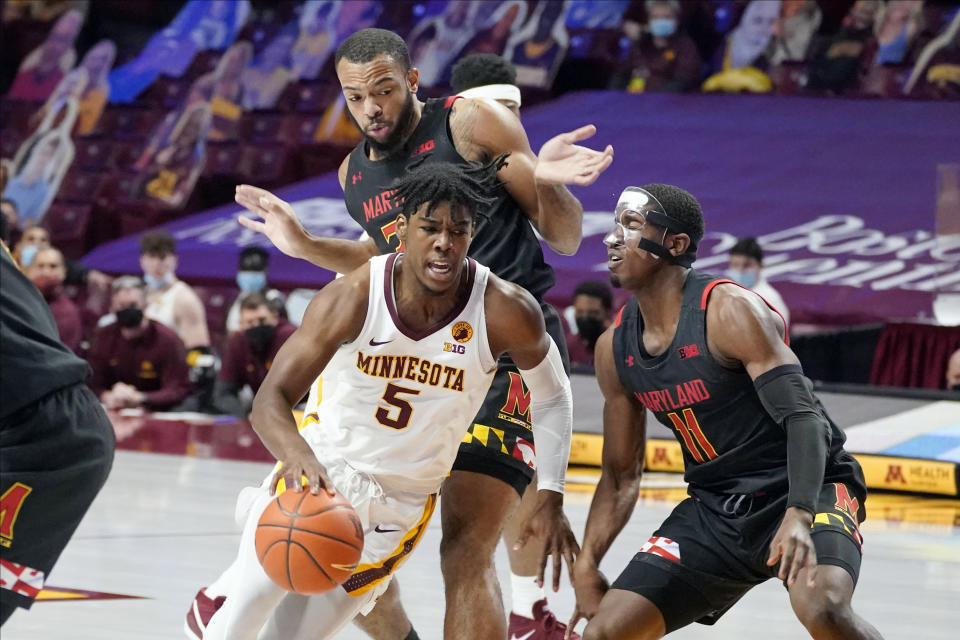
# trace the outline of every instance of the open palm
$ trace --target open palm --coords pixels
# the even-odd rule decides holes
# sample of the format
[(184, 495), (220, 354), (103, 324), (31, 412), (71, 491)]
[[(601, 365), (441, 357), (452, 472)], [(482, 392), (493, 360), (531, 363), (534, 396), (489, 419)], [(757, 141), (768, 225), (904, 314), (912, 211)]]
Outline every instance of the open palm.
[(249, 185), (242, 185), (237, 188), (235, 199), (237, 203), (244, 207), (261, 220), (242, 216), (237, 220), (242, 226), (265, 235), (281, 252), (292, 257), (300, 257), (299, 248), (308, 235), (293, 210), (290, 204), (268, 191)]
[(610, 144), (601, 152), (581, 146), (575, 143), (591, 137), (596, 133), (596, 126), (586, 125), (576, 130), (558, 135), (550, 139), (541, 147), (535, 171), (535, 179), (541, 183), (587, 186), (593, 183), (613, 161), (613, 148)]

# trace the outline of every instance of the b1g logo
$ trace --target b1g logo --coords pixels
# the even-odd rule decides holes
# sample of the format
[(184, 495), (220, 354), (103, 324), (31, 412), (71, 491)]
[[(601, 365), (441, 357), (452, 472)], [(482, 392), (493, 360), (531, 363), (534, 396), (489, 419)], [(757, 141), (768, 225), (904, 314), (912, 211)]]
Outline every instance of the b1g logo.
[(473, 330), (469, 323), (462, 321), (455, 324), (452, 328), (452, 336), (456, 342), (461, 343), (467, 342), (472, 338)]
[(7, 548), (11, 546), (14, 534), (14, 526), (20, 511), (28, 495), (32, 492), (32, 488), (17, 481), (0, 497), (0, 546)]
[(443, 352), (450, 352), (460, 354), (465, 354), (466, 350), (465, 346), (461, 344), (455, 344), (444, 342)]

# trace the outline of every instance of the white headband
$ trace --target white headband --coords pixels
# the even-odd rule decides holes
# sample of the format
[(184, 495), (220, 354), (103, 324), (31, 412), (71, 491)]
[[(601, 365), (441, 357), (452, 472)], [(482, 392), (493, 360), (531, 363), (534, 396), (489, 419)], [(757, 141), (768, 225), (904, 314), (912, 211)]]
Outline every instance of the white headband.
[(521, 95), (518, 87), (511, 84), (492, 84), (475, 87), (461, 91), (458, 95), (464, 98), (485, 98), (497, 100), (506, 100), (514, 102), (518, 107), (521, 106)]

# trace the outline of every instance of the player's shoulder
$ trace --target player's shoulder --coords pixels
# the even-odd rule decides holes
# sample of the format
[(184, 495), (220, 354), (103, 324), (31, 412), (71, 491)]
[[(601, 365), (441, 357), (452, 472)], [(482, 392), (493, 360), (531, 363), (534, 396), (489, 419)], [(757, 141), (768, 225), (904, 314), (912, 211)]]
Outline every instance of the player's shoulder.
[(542, 317), (542, 312), (539, 304), (532, 294), (519, 285), (499, 277), (491, 271), (488, 278), (484, 299), (486, 308), (497, 310), (497, 314), (506, 313), (513, 315), (534, 317), (538, 316)]
[(708, 323), (711, 319), (723, 323), (737, 322), (735, 321), (762, 320), (775, 316), (773, 312), (760, 296), (751, 290), (732, 282), (717, 282), (711, 289), (708, 296), (703, 303), (707, 312)]
[(450, 127), (455, 139), (460, 135), (468, 134), (471, 139), (479, 141), (490, 139), (494, 140), (504, 137), (508, 137), (517, 131), (523, 131), (519, 120), (504, 106), (494, 101), (476, 98), (462, 98), (456, 100), (450, 108)]

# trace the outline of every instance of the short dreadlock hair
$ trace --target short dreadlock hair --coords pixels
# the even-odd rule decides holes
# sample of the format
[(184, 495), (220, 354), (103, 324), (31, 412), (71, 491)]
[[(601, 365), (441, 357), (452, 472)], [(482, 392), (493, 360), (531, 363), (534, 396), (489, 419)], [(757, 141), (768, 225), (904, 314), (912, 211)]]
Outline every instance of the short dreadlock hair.
[(699, 243), (704, 234), (705, 226), (701, 206), (698, 200), (690, 193), (676, 186), (657, 183), (653, 183), (640, 187), (655, 197), (665, 209), (664, 214), (681, 222), (691, 231), (689, 235), (693, 241)]
[(411, 67), (409, 51), (405, 41), (397, 34), (387, 30), (375, 28), (367, 28), (356, 32), (347, 38), (338, 48), (335, 54), (335, 67), (344, 58), (350, 62), (363, 64), (370, 62), (381, 55), (388, 55), (396, 60), (404, 72), (409, 71)]
[(455, 64), (451, 73), (451, 87), (455, 95), (470, 88), (494, 84), (516, 84), (516, 68), (511, 62), (496, 54), (482, 53), (475, 53), (465, 57)]
[(478, 213), (492, 205), (502, 184), (496, 174), (505, 165), (508, 154), (503, 154), (486, 163), (455, 164), (442, 162), (418, 162), (409, 167), (406, 175), (396, 181), (392, 186), (395, 191), (394, 198), (402, 203), (400, 213), (409, 220), (424, 204), (428, 205), (426, 212), (427, 216), (441, 204), (448, 203), (452, 210), (464, 210), (470, 213), (471, 220), (475, 221)]

